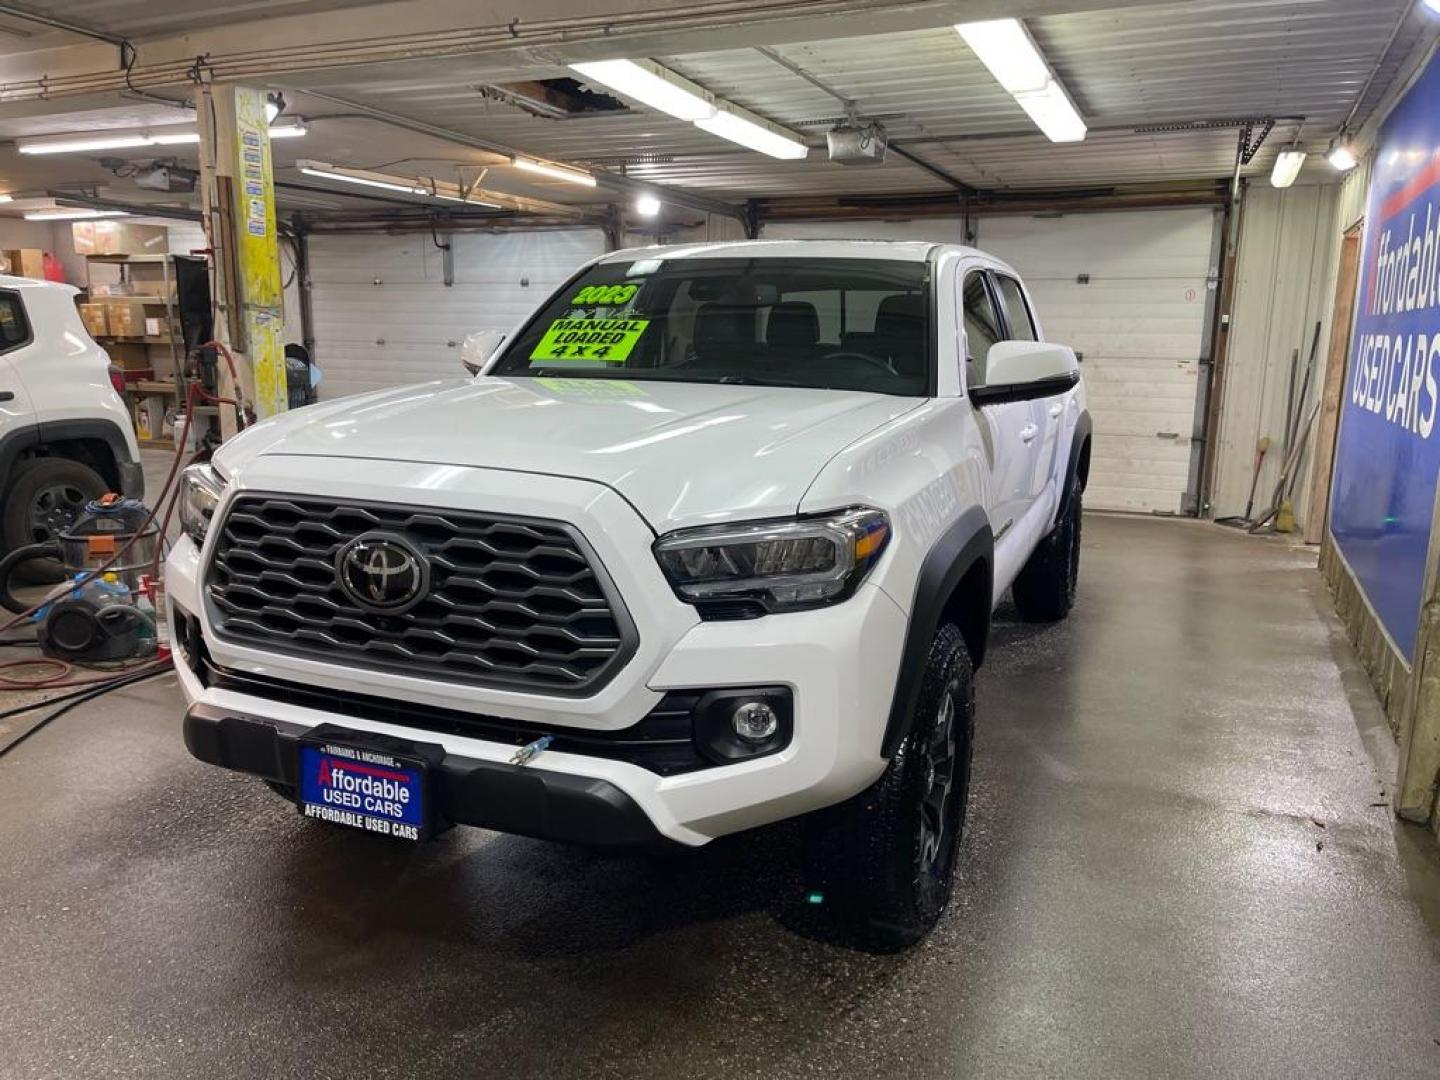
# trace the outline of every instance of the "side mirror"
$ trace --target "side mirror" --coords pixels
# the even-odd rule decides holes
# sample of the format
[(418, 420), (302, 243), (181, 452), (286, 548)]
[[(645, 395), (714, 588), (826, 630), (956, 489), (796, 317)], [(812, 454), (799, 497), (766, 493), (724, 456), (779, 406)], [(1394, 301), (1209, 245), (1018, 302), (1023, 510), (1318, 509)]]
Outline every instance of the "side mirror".
[(483, 330), (468, 335), (464, 338), (461, 348), (461, 363), (471, 375), (478, 375), (509, 336), (505, 331), (495, 330)]
[(1073, 350), (1065, 346), (1044, 342), (1022, 341), (1003, 341), (992, 346), (986, 360), (986, 384), (970, 389), (971, 400), (977, 405), (1026, 400), (1061, 395), (1077, 385), (1080, 379), (1078, 360)]

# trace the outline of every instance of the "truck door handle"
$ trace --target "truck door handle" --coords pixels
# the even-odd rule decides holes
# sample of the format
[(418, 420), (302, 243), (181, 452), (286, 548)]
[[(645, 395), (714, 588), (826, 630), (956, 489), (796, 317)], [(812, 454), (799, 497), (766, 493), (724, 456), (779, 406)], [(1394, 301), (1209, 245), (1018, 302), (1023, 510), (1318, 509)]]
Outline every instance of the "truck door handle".
[(1027, 423), (1021, 430), (1019, 434), (1022, 441), (1026, 443), (1032, 442), (1038, 434), (1039, 430), (1038, 426), (1033, 423)]
[(9, 402), (15, 400), (15, 393), (10, 391), (0, 391), (0, 403)]
[(1048, 415), (1052, 418), (1058, 418), (1063, 411), (1064, 407), (1063, 403), (1055, 403), (1049, 406)]

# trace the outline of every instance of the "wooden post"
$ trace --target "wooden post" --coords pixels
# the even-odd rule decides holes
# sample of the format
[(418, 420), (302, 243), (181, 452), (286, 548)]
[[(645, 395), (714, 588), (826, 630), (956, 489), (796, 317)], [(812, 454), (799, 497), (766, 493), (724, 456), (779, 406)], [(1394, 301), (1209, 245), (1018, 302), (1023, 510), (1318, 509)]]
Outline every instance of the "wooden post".
[(1395, 810), (1404, 819), (1422, 823), (1428, 821), (1440, 833), (1440, 817), (1436, 816), (1437, 785), (1440, 781), (1440, 488), (1437, 489), (1431, 524), (1421, 610), (1409, 688), (1400, 718), (1400, 753)]
[(1350, 227), (1343, 237), (1332, 313), (1330, 337), (1317, 433), (1311, 493), (1304, 535), (1305, 543), (1319, 544), (1325, 533), (1340, 410), (1347, 381), (1349, 349), (1351, 343), (1361, 255), (1363, 250), (1363, 222)]

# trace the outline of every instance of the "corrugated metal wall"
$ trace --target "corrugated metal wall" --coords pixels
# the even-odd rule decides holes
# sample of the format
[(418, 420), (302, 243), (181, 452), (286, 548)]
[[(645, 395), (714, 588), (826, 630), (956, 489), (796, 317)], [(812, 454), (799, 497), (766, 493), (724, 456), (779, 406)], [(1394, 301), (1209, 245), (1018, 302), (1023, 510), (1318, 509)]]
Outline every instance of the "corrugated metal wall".
[[(1047, 339), (1069, 344), (1080, 352), (1096, 438), (1086, 507), (1146, 513), (1181, 514), (1187, 493), (1198, 380), (1207, 317), (1216, 210), (1204, 207), (1035, 217), (1018, 215), (986, 217), (978, 221), (978, 246), (1015, 266), (1031, 289)], [(962, 223), (958, 217), (897, 221), (772, 223), (764, 228), (766, 238), (868, 238), (961, 243)]]
[[(596, 229), (452, 234), (454, 285), (444, 285), (443, 254), (429, 235), (315, 235), (309, 240), (316, 361), (322, 370), (321, 399), (439, 378), (462, 376), (459, 346), (466, 335), (484, 329), (512, 329), (581, 264), (604, 251), (604, 235)], [(297, 335), (287, 328), (287, 341)]]
[[(1257, 442), (1266, 435), (1272, 442), (1260, 475), (1255, 505), (1256, 514), (1268, 507), (1282, 467), (1288, 386), (1294, 349), (1300, 349), (1297, 382), (1302, 378), (1316, 322), (1323, 324), (1308, 401), (1314, 403), (1323, 384), (1336, 265), (1340, 185), (1300, 186), (1282, 190), (1256, 185), (1247, 192), (1224, 382), (1211, 513), (1215, 518), (1242, 514), (1253, 477)], [(1296, 514), (1302, 521), (1310, 493), (1310, 473), (1313, 445), (1307, 445), (1293, 493)]]

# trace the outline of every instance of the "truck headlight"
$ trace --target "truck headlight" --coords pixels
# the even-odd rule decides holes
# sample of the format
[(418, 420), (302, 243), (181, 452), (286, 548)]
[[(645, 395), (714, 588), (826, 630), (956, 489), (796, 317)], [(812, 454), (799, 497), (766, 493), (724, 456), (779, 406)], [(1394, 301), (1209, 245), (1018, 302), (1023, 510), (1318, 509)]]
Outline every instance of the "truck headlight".
[(196, 464), (185, 469), (181, 477), (179, 499), (180, 518), (182, 530), (198, 545), (202, 545), (210, 523), (223, 492), (225, 482), (209, 464)]
[(657, 559), (679, 598), (690, 603), (744, 600), (755, 602), (766, 612), (792, 611), (832, 604), (851, 596), (882, 554), (891, 533), (886, 515), (877, 509), (857, 508), (817, 517), (765, 521), (681, 530), (662, 536), (654, 546)]

